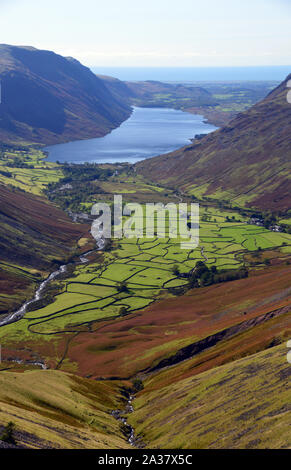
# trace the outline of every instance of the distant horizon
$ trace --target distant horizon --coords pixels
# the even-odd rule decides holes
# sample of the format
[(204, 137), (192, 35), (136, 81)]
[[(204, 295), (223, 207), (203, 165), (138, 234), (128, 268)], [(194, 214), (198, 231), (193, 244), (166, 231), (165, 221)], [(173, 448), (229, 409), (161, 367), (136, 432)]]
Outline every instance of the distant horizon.
[(283, 81), (291, 72), (291, 65), (271, 65), (267, 66), (263, 65), (237, 66), (163, 66), (107, 66), (96, 65), (89, 68), (98, 75), (106, 75), (126, 81), (144, 81), (148, 80), (165, 81), (183, 81), (188, 82), (205, 81)]
[[(291, 64), (271, 65), (273, 64), (263, 65), (214, 65), (216, 66), (211, 65), (207, 66), (208, 65), (198, 66), (200, 65), (194, 66), (186, 66), (176, 65), (178, 66), (172, 65), (168, 66), (166, 65), (162, 66), (156, 65), (150, 66), (152, 65), (131, 65), (123, 66), (119, 65), (115, 66), (114, 64), (110, 65), (106, 64), (108, 65), (104, 65), (104, 67), (109, 68), (113, 67), (122, 69), (127, 68), (157, 68), (161, 69), (166, 68), (184, 69), (191, 68), (198, 68), (196, 69), (205, 68), (241, 68), (262, 68), (269, 67), (276, 68), (287, 67), (291, 67)], [(94, 64), (96, 65), (92, 65), (89, 67), (103, 67), (103, 65), (98, 65)]]

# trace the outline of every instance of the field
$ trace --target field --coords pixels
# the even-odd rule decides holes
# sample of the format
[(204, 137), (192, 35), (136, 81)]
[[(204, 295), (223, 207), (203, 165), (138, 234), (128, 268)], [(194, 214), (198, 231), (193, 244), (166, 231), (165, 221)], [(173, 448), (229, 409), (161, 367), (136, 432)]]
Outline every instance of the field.
[(62, 171), (59, 165), (55, 163), (46, 161), (44, 153), (38, 150), (30, 148), (27, 151), (23, 150), (6, 150), (1, 152), (0, 159), (0, 183), (18, 188), (30, 193), (38, 195), (42, 194), (43, 189), (47, 187), (48, 183), (53, 183), (58, 181), (62, 176)]
[[(92, 256), (90, 263), (77, 265), (71, 277), (57, 281), (59, 291), (52, 301), (42, 308), (26, 313), (23, 319), (14, 324), (1, 328), (0, 335), (3, 346), (9, 349), (20, 342), (36, 343), (45, 342), (59, 343), (61, 337), (92, 331), (100, 322), (109, 321), (132, 314), (146, 308), (162, 299), (173, 298), (189, 291), (189, 273), (194, 270), (197, 262), (202, 261), (210, 267), (215, 265), (220, 273), (222, 270), (233, 272), (234, 269), (258, 269), (266, 265), (266, 259), (272, 265), (272, 256), (284, 262), (290, 254), (281, 252), (291, 247), (291, 236), (287, 234), (271, 232), (261, 227), (249, 225), (242, 220), (238, 221), (234, 212), (215, 212), (209, 208), (201, 210), (200, 237), (199, 246), (193, 250), (181, 249), (180, 239), (164, 238), (125, 238), (114, 241), (110, 251)], [(57, 364), (51, 351), (47, 358)], [(63, 363), (61, 355), (56, 361)]]
[[(0, 195), (2, 203), (2, 237), (5, 242), (0, 267), (0, 312), (12, 311), (21, 300), (32, 297), (32, 291), (41, 279), (63, 262), (72, 261), (68, 273), (52, 283), (46, 297), (19, 321), (0, 328), (2, 355), (0, 386), (0, 430), (13, 419), (17, 444), (35, 448), (129, 448), (122, 425), (110, 414), (120, 408), (126, 414), (127, 393), (134, 393), (134, 411), (126, 418), (147, 448), (234, 448), (291, 447), (288, 427), (290, 393), (288, 386), (289, 366), (286, 362), (285, 345), (291, 334), (290, 305), (290, 269), (291, 235), (248, 224), (250, 211), (233, 209), (205, 198), (200, 207), (199, 244), (197, 248), (182, 249), (182, 238), (159, 238), (156, 225), (152, 239), (147, 237), (111, 239), (103, 251), (93, 250), (86, 263), (79, 262), (79, 254), (90, 249), (89, 225), (74, 224), (56, 206), (89, 213), (94, 201), (112, 202), (114, 194), (122, 194), (124, 202), (193, 202), (194, 198), (149, 182), (127, 165), (95, 167), (54, 167), (44, 161), (42, 154), (35, 150), (28, 154), (1, 154), (0, 177), (2, 184), (9, 180), (12, 187), (3, 186)], [(135, 380), (142, 381), (141, 389), (134, 389)], [(63, 187), (69, 177), (70, 189)], [(288, 216), (282, 216), (283, 223), (288, 221)]]

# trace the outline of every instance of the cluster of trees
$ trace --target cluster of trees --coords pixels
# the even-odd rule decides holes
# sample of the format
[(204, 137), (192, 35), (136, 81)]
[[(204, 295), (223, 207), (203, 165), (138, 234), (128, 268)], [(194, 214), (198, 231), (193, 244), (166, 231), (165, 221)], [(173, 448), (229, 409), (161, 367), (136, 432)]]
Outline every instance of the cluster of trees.
[(248, 271), (244, 268), (229, 270), (222, 270), (218, 271), (215, 265), (209, 268), (203, 261), (197, 261), (195, 269), (191, 273), (189, 277), (189, 287), (202, 287), (207, 286), (218, 283), (231, 281), (248, 277)]
[(283, 224), (285, 225), (281, 225), (281, 226), (283, 230), (282, 231), (286, 233), (291, 234), (291, 226), (289, 225)]
[(268, 229), (273, 225), (277, 223), (277, 218), (275, 214), (274, 213), (266, 212), (267, 213), (257, 214), (253, 214), (252, 213), (251, 218), (260, 218), (262, 221), (263, 226), (267, 229)]
[(133, 392), (136, 393), (144, 389), (144, 386), (142, 380), (138, 378), (137, 378), (133, 380)]
[(241, 221), (240, 219), (236, 219), (236, 217), (234, 216), (228, 217), (230, 216), (226, 216), (226, 222), (241, 222)]
[(8, 161), (6, 164), (7, 167), (14, 168), (31, 169), (33, 169), (34, 168), (33, 164), (29, 164), (24, 162), (21, 158), (17, 157), (12, 160)]
[[(55, 183), (49, 183), (46, 190), (46, 194), (51, 201), (57, 204), (64, 210), (70, 210), (73, 212), (79, 212), (81, 203), (91, 202), (95, 194), (104, 192), (96, 183), (96, 181), (103, 181), (107, 179), (112, 175), (112, 171), (108, 169), (102, 169), (94, 164), (90, 164), (78, 165), (65, 163), (62, 168), (64, 175), (64, 177)], [(86, 209), (82, 208), (82, 212), (86, 212)]]
[(60, 206), (64, 210), (70, 210), (73, 212), (87, 212), (83, 207), (81, 211), (81, 204), (86, 203), (91, 201), (93, 195), (104, 192), (96, 185), (91, 182), (83, 183), (85, 182), (76, 182), (73, 186), (63, 189), (58, 188), (54, 189), (55, 184), (49, 184), (46, 192), (50, 200)]
[(180, 272), (179, 266), (175, 264), (172, 268), (172, 272), (175, 276), (179, 276)]
[(70, 183), (77, 181), (86, 181), (100, 180), (98, 179), (104, 180), (108, 179), (113, 173), (113, 171), (109, 169), (103, 169), (95, 164), (74, 164), (64, 163), (62, 169), (65, 177), (61, 180), (62, 184)]

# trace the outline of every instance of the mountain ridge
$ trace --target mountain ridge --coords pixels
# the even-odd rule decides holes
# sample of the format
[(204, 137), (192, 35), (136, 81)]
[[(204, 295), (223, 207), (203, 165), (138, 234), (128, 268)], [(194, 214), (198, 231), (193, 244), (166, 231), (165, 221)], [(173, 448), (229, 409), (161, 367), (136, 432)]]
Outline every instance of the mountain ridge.
[(42, 144), (52, 144), (72, 140), (103, 136), (119, 125), (130, 116), (131, 110), (130, 106), (117, 96), (113, 96), (102, 80), (77, 60), (70, 57), (63, 57), (50, 51), (39, 50), (29, 46), (13, 46), (0, 44), (0, 75), (2, 87), (2, 101), (0, 107), (0, 141), (7, 143), (24, 142)]

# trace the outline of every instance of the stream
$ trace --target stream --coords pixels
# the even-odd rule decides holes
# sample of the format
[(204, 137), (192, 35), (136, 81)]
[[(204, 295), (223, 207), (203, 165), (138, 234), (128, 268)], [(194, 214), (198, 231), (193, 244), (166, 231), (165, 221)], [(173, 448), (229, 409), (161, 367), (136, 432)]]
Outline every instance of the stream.
[(141, 441), (135, 435), (134, 428), (130, 425), (128, 424), (127, 419), (124, 415), (128, 414), (133, 412), (134, 410), (132, 403), (133, 399), (134, 399), (134, 395), (130, 394), (128, 398), (126, 406), (124, 410), (123, 411), (118, 409), (111, 412), (111, 414), (114, 418), (122, 423), (122, 432), (127, 439), (130, 445), (134, 447), (139, 447), (139, 448), (143, 447), (143, 445)]
[[(32, 299), (25, 302), (17, 311), (10, 314), (2, 320), (0, 322), (0, 327), (19, 321), (25, 314), (29, 306), (43, 298), (43, 295), (48, 285), (57, 278), (61, 275), (67, 272), (68, 266), (73, 263), (67, 263), (69, 264), (59, 266), (59, 269), (51, 273), (45, 280), (41, 282)], [(88, 252), (83, 254), (79, 257), (80, 261), (75, 264), (80, 263), (84, 264), (89, 261), (87, 257), (90, 254), (95, 251), (95, 250), (91, 250)], [(101, 237), (96, 239), (96, 250), (103, 250), (105, 244), (105, 240)]]

